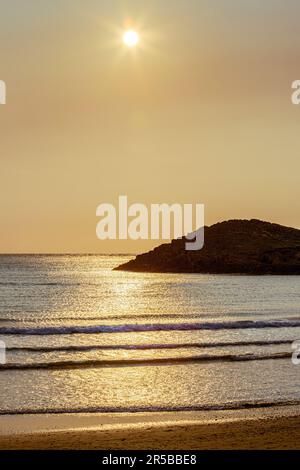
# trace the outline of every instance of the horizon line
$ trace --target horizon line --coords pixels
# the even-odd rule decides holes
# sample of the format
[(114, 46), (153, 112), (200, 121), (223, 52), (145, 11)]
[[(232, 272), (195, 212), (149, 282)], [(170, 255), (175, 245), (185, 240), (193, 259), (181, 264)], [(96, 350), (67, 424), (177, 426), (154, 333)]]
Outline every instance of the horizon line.
[(44, 252), (46, 253), (40, 252), (35, 252), (37, 253), (29, 252), (21, 252), (19, 253), (0, 253), (0, 256), (135, 256), (138, 254), (136, 253), (122, 253), (118, 252), (104, 253), (95, 253), (89, 252), (85, 253), (75, 252), (63, 252), (59, 253), (55, 252), (54, 253)]

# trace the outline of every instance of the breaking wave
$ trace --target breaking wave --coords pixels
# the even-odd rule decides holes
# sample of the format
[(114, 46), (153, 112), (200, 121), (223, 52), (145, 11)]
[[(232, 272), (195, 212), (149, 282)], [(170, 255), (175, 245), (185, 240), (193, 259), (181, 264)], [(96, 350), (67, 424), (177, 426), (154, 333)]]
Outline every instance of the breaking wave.
[(177, 331), (200, 330), (221, 330), (244, 329), (282, 328), (291, 328), (300, 327), (300, 320), (283, 320), (255, 321), (244, 320), (240, 321), (208, 322), (178, 323), (134, 324), (112, 325), (98, 325), (82, 326), (78, 325), (68, 326), (55, 326), (33, 327), (0, 327), (0, 335), (8, 334), (21, 335), (55, 335), (78, 334), (113, 333), (120, 332), (136, 332), (159, 331)]

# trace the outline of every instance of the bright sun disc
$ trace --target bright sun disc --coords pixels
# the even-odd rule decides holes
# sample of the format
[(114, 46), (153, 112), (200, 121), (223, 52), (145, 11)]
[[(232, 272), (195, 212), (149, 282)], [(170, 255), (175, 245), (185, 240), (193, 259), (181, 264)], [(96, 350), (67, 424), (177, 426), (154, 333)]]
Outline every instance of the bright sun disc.
[(133, 30), (129, 30), (125, 32), (123, 36), (123, 41), (126, 46), (131, 47), (135, 47), (139, 42), (139, 36), (137, 32)]

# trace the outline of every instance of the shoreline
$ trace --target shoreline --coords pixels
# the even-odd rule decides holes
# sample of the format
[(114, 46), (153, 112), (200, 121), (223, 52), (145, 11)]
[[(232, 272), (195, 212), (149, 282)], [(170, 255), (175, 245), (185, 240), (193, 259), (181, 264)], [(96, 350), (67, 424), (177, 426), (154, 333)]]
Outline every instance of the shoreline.
[(0, 450), (62, 449), (97, 450), (221, 450), (242, 449), (287, 449), (291, 450), (300, 448), (300, 405), (244, 410), (201, 411), (196, 412), (110, 413), (84, 414), (72, 415), (68, 414), (54, 415), (20, 415), (14, 416), (6, 415), (0, 416)]

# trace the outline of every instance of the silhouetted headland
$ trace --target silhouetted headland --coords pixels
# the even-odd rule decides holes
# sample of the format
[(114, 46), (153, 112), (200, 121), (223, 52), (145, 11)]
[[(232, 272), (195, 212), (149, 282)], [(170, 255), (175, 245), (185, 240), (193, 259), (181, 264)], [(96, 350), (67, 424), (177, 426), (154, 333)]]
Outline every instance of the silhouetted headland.
[(190, 273), (235, 274), (300, 274), (300, 230), (258, 220), (229, 220), (205, 228), (205, 241), (204, 248), (199, 251), (185, 251), (185, 238), (174, 240), (168, 244), (164, 244), (147, 253), (139, 255), (134, 259), (116, 268), (118, 270), (137, 272)]

